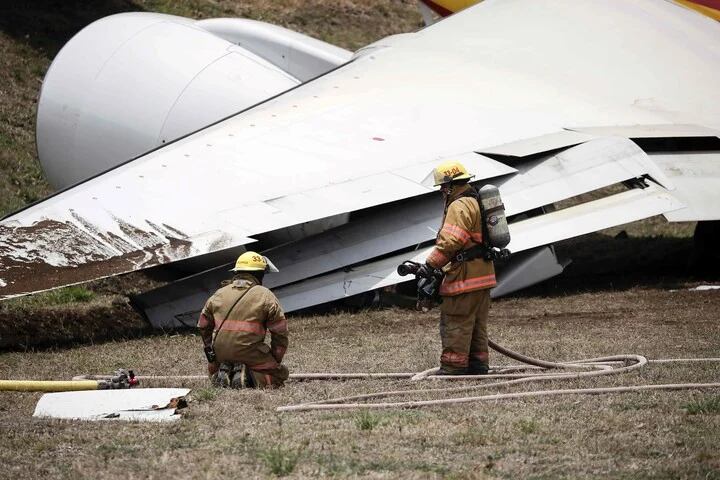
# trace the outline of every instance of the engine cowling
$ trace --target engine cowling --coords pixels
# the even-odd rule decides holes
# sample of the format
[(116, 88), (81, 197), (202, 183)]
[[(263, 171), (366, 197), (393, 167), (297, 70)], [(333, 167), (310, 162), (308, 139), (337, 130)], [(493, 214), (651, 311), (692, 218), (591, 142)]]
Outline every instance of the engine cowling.
[[(222, 26), (251, 46), (238, 45), (201, 27), (202, 22), (175, 16), (142, 12), (118, 14), (96, 21), (81, 31), (66, 44), (54, 60), (45, 77), (38, 104), (37, 135), (38, 156), (49, 182), (58, 189), (67, 187), (254, 105), (297, 85), (304, 79), (290, 73), (275, 61), (297, 51), (308, 50), (307, 62), (303, 77), (314, 72), (320, 74), (350, 58), (350, 52), (282, 28), (258, 22), (223, 19)], [(210, 26), (218, 26), (217, 22), (206, 22)]]

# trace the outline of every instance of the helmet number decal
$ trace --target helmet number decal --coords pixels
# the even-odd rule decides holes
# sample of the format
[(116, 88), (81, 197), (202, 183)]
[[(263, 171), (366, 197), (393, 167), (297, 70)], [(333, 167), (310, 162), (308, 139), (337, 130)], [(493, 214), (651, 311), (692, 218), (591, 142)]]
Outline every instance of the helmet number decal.
[(451, 178), (456, 176), (462, 173), (458, 167), (454, 166), (451, 168), (443, 171), (444, 175)]

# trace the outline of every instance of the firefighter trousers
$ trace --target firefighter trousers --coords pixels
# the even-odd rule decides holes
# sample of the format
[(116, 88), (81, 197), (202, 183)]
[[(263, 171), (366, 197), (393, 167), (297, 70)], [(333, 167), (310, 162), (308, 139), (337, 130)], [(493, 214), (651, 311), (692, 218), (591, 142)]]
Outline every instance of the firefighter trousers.
[(442, 343), (441, 366), (446, 372), (459, 374), (467, 372), (472, 373), (477, 373), (488, 368), (489, 360), (487, 321), (490, 303), (490, 289), (483, 289), (469, 292), (454, 296), (443, 297), (443, 302), (441, 306), (440, 333)]
[(220, 351), (216, 352), (218, 360), (222, 364), (230, 364), (234, 366), (234, 371), (239, 371), (239, 366), (244, 364), (249, 371), (250, 380), (247, 385), (257, 388), (277, 387), (282, 386), (289, 376), (289, 372), (286, 366), (279, 363), (270, 352), (270, 348), (264, 341), (229, 352), (224, 352)]

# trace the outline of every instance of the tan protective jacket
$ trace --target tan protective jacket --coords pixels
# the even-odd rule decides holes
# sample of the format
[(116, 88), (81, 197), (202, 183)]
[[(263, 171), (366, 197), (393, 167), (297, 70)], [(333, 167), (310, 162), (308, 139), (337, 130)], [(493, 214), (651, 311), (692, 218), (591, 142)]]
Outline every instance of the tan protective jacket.
[(480, 207), (476, 198), (461, 196), (471, 187), (467, 184), (456, 188), (449, 199), (441, 230), (438, 234), (435, 247), (427, 258), (427, 263), (436, 268), (443, 268), (445, 276), (440, 288), (440, 296), (453, 296), (472, 291), (490, 288), (496, 285), (495, 273), (493, 262), (481, 258), (459, 263), (449, 263), (452, 257), (462, 250), (468, 249), (482, 242), (482, 231)]
[[(258, 284), (252, 275), (240, 273), (227, 285), (219, 289), (206, 303), (199, 320), (198, 327), (205, 346), (210, 345), (214, 341), (214, 349), (219, 361), (251, 363), (253, 368), (261, 369), (264, 365), (255, 365), (251, 358), (264, 341), (267, 331), (271, 334), (270, 352), (279, 365), (289, 344), (287, 322), (278, 300), (270, 290)], [(239, 296), (244, 295), (238, 302)]]

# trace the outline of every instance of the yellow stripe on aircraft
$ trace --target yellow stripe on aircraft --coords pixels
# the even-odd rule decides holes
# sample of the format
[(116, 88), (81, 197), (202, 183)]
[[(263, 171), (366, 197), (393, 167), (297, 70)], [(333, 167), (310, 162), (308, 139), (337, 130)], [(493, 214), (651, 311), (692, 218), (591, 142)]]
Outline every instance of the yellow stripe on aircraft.
[[(420, 0), (441, 16), (446, 16), (476, 4), (483, 0)], [(720, 0), (673, 0), (677, 3), (700, 13), (713, 19), (720, 21)]]
[[(697, 11), (702, 14), (709, 17), (714, 19), (720, 21), (720, 9), (704, 5), (688, 0), (673, 0), (677, 3)], [(717, 5), (720, 7), (720, 4)]]

